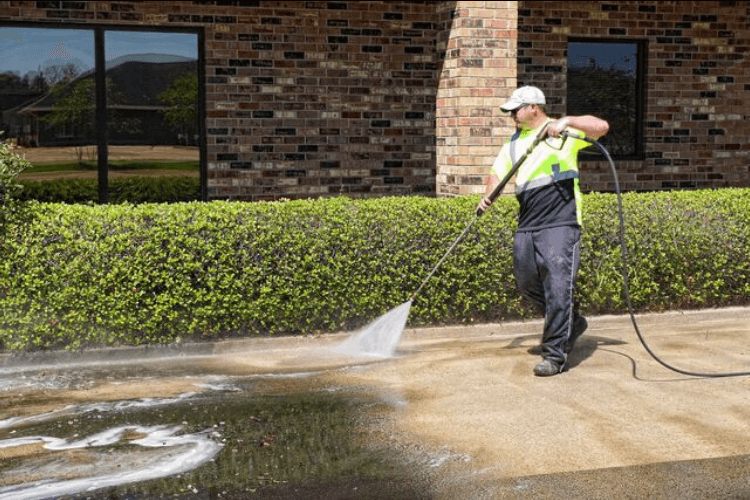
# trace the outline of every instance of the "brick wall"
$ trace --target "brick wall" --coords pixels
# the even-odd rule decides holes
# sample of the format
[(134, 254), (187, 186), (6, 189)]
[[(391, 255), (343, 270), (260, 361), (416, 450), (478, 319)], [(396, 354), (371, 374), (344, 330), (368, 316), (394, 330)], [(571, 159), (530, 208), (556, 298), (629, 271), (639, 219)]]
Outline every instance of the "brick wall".
[[(497, 109), (518, 84), (536, 84), (548, 93), (551, 114), (564, 114), (566, 89), (566, 41), (569, 36), (648, 40), (647, 98), (645, 123), (646, 159), (618, 163), (621, 183), (625, 189), (639, 190), (750, 185), (750, 111), (749, 2), (611, 2), (337, 1), (149, 2), (4, 1), (0, 3), (0, 20), (103, 24), (119, 26), (200, 27), (205, 31), (208, 197), (256, 200), (337, 195), (364, 196), (408, 194), (457, 195), (484, 191), (482, 183), (499, 148), (511, 132), (510, 120)], [(587, 190), (611, 190), (613, 186), (605, 163), (584, 162), (582, 186)]]
[(335, 195), (366, 196), (435, 193), (435, 104), (440, 62), (437, 53), (438, 23), (436, 2), (314, 1), (197, 2), (138, 2), (0, 1), (0, 20), (173, 27), (202, 27), (205, 31), (207, 161), (208, 197), (257, 200)]
[[(524, 1), (519, 4), (519, 49), (518, 84), (536, 84), (548, 94), (551, 114), (565, 114), (566, 82), (566, 43), (568, 37), (597, 37), (621, 39), (647, 39), (648, 49), (645, 131), (645, 161), (617, 162), (621, 187), (630, 190), (648, 190), (750, 186), (750, 30), (748, 23), (750, 4), (745, 1), (700, 2), (618, 1), (596, 2)], [(587, 190), (612, 190), (613, 186), (608, 169), (604, 163), (586, 162), (582, 166), (582, 187)]]
[(516, 2), (460, 2), (445, 2), (439, 13), (445, 27), (440, 31), (446, 38), (439, 42), (445, 45), (445, 58), (440, 78), (437, 100), (437, 195), (458, 195), (484, 192), (484, 181), (499, 150), (513, 129), (512, 121), (498, 109), (516, 87), (516, 32), (517, 10)]
[(434, 112), (437, 67), (435, 42), (437, 30), (434, 6), (428, 3), (392, 2), (259, 2), (259, 8), (227, 9), (227, 14), (237, 16), (237, 23), (226, 24), (222, 33), (211, 27), (207, 33), (209, 196), (252, 200), (349, 194), (353, 196), (419, 193), (435, 193)]

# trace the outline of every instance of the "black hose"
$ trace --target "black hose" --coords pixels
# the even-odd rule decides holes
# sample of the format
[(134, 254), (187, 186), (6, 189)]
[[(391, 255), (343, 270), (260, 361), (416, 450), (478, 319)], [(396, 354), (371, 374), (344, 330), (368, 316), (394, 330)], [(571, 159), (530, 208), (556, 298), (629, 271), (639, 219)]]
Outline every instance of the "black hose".
[(730, 372), (712, 372), (708, 373), (685, 370), (674, 366), (666, 362), (654, 353), (645, 340), (638, 326), (629, 293), (629, 277), (627, 263), (627, 248), (625, 240), (624, 217), (622, 202), (622, 197), (619, 186), (617, 174), (614, 163), (608, 151), (599, 142), (583, 136), (565, 131), (561, 134), (563, 135), (587, 142), (593, 145), (604, 155), (608, 162), (613, 175), (618, 206), (619, 218), (619, 236), (621, 247), (623, 287), (624, 296), (628, 309), (632, 324), (641, 343), (650, 356), (660, 364), (666, 368), (675, 372), (689, 376), (713, 378), (728, 377), (750, 376), (750, 371)]

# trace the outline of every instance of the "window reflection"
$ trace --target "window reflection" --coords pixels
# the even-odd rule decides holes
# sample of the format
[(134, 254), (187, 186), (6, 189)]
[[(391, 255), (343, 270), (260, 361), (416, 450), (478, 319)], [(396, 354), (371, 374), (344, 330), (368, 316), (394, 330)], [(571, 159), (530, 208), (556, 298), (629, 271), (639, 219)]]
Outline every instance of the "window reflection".
[[(107, 95), (108, 185), (110, 201), (176, 201), (200, 199), (200, 161), (198, 127), (198, 36), (193, 33), (105, 30), (106, 82), (103, 89)], [(19, 181), (28, 187), (26, 197), (43, 194), (45, 201), (96, 201), (98, 188), (98, 133), (96, 126), (95, 29), (66, 29), (2, 26), (0, 33), (0, 128), (18, 153), (26, 157), (34, 167), (21, 175)]]
[(17, 152), (25, 156), (35, 167), (22, 175), (21, 180), (47, 181), (63, 178), (96, 179), (96, 136), (94, 124), (95, 87), (93, 83), (94, 53), (94, 34), (91, 30), (24, 28), (20, 27), (1, 27), (0, 32), (0, 111), (3, 117), (0, 127), (5, 133), (3, 137), (17, 147)]
[(639, 124), (643, 119), (640, 104), (644, 76), (639, 65), (643, 52), (640, 42), (630, 42), (598, 40), (569, 42), (568, 46), (567, 91), (567, 115), (595, 114), (607, 120), (610, 124), (610, 132), (600, 140), (614, 156), (625, 157), (634, 157), (642, 152)]
[(160, 193), (165, 197), (154, 201), (173, 201), (172, 199), (199, 199), (199, 151), (197, 106), (198, 96), (197, 59), (197, 36), (193, 34), (132, 31), (107, 31), (105, 35), (106, 81), (108, 125), (110, 195), (112, 199), (137, 197), (133, 201), (139, 201), (143, 191)]

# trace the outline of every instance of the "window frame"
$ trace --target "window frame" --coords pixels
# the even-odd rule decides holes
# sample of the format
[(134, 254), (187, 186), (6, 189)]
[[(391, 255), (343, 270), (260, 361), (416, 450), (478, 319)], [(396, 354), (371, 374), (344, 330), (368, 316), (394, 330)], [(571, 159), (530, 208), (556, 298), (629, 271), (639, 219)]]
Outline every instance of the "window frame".
[[(647, 79), (648, 39), (632, 38), (588, 37), (568, 37), (566, 44), (566, 60), (569, 61), (569, 47), (570, 43), (609, 44), (632, 44), (636, 46), (636, 88), (635, 92), (636, 108), (634, 153), (625, 155), (612, 154), (613, 159), (624, 161), (643, 161), (645, 157), (645, 125)], [(595, 158), (594, 151), (580, 151), (579, 161), (598, 161), (598, 153)], [(567, 112), (567, 90), (570, 83), (568, 79), (566, 62), (566, 114)]]
[(107, 163), (108, 157), (106, 87), (105, 32), (110, 31), (121, 31), (194, 34), (197, 38), (198, 117), (199, 151), (200, 200), (207, 201), (207, 177), (206, 126), (205, 122), (206, 110), (205, 69), (205, 29), (201, 27), (171, 27), (90, 23), (59, 23), (24, 21), (0, 21), (0, 29), (8, 27), (36, 29), (62, 29), (92, 31), (94, 36), (95, 81), (96, 97), (95, 119), (98, 157), (99, 203), (105, 204), (109, 202), (109, 188)]

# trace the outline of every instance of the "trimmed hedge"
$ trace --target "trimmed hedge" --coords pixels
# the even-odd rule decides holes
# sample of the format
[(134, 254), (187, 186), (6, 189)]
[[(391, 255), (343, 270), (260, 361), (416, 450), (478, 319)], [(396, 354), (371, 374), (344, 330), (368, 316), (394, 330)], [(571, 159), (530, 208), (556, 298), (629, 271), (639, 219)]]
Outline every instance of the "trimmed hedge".
[[(80, 348), (84, 346), (159, 343), (238, 336), (352, 331), (407, 300), (474, 216), (478, 196), (445, 199), (401, 197), (354, 200), (343, 197), (305, 201), (243, 203), (225, 202), (94, 206), (26, 203), (24, 213), (3, 228), (0, 267), (0, 347), (7, 349)], [(718, 190), (624, 195), (633, 304), (640, 311), (750, 304), (750, 190)], [(410, 326), (498, 321), (532, 317), (537, 313), (518, 297), (512, 272), (512, 244), (517, 207), (514, 198), (503, 197), (481, 218), (413, 302), (409, 318)], [(616, 197), (608, 194), (584, 195), (584, 235), (578, 295), (585, 313), (624, 313)]]

